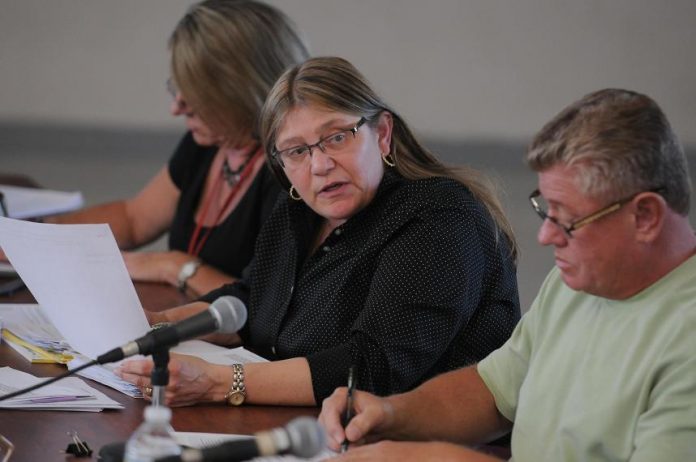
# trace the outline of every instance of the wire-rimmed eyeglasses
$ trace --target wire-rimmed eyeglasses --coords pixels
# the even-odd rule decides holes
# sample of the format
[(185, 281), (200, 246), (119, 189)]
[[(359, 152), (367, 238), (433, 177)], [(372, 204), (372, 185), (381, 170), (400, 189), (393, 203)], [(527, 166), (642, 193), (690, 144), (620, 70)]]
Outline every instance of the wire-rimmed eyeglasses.
[(178, 110), (183, 112), (188, 111), (189, 107), (184, 99), (182, 98), (178, 88), (172, 77), (169, 77), (166, 81), (166, 87), (167, 91), (170, 95), (176, 105)]
[(347, 150), (352, 144), (360, 127), (368, 120), (362, 117), (353, 127), (341, 130), (333, 133), (321, 139), (316, 143), (296, 146), (286, 149), (273, 151), (272, 156), (283, 168), (295, 169), (300, 167), (311, 157), (313, 148), (318, 148), (324, 153), (330, 156)]
[(564, 231), (565, 235), (570, 238), (573, 232), (618, 210), (637, 196), (643, 192), (649, 192), (658, 193), (664, 189), (663, 186), (646, 191), (642, 191), (635, 193), (630, 196), (614, 202), (584, 217), (574, 221), (567, 225), (560, 223), (557, 218), (548, 214), (548, 205), (538, 189), (534, 190), (529, 196), (529, 200), (533, 208), (542, 220), (548, 220), (555, 225)]

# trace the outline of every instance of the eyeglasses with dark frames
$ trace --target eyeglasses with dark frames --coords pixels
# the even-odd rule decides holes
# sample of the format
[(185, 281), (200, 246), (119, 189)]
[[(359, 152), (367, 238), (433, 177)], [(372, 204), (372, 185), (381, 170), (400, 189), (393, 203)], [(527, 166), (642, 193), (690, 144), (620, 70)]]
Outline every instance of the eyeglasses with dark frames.
[(293, 169), (301, 167), (307, 159), (311, 158), (312, 152), (314, 148), (318, 148), (324, 153), (331, 156), (346, 151), (351, 145), (352, 140), (356, 137), (359, 129), (367, 120), (363, 116), (353, 127), (341, 130), (333, 133), (321, 139), (316, 143), (297, 146), (286, 149), (273, 151), (272, 156), (283, 168), (288, 168)]
[(534, 210), (542, 220), (548, 220), (561, 229), (562, 229), (568, 238), (573, 237), (572, 233), (577, 230), (612, 213), (617, 211), (632, 200), (638, 195), (644, 192), (658, 193), (664, 190), (663, 186), (646, 191), (641, 191), (623, 199), (614, 202), (580, 219), (574, 221), (567, 225), (560, 223), (557, 218), (549, 215), (547, 205), (538, 188), (529, 195), (529, 200)]

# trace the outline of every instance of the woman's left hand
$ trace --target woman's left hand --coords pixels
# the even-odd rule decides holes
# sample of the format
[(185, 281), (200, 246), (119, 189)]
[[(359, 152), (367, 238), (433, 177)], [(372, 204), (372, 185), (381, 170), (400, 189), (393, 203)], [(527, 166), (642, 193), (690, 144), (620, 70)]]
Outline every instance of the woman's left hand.
[(128, 271), (131, 278), (136, 281), (157, 282), (164, 282), (176, 286), (179, 272), (184, 264), (193, 258), (189, 255), (180, 251), (143, 252), (139, 251), (134, 252), (124, 251), (122, 253)]
[[(170, 357), (169, 368), (169, 383), (165, 391), (165, 404), (172, 407), (192, 405), (201, 402), (222, 401), (226, 392), (229, 388), (227, 377), (230, 368), (209, 363), (197, 357), (172, 353)], [(153, 361), (149, 359), (125, 361), (115, 372), (119, 377), (140, 387), (147, 399), (152, 398), (145, 393), (147, 388), (151, 387), (151, 373), (154, 366)]]

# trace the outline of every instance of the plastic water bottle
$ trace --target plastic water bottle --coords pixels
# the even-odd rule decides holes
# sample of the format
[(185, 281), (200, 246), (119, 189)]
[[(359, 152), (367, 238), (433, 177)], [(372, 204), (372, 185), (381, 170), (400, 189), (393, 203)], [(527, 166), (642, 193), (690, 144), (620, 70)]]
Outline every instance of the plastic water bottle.
[(171, 409), (163, 406), (147, 406), (144, 414), (145, 420), (131, 436), (126, 445), (124, 462), (151, 462), (161, 457), (181, 454), (181, 448), (176, 442), (173, 437), (173, 429), (170, 424), (171, 418)]

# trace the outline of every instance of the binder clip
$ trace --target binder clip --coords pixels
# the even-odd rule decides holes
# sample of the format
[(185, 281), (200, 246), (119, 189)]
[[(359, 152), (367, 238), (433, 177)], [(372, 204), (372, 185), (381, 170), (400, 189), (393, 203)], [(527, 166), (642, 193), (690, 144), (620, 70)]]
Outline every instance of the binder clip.
[(67, 454), (70, 454), (76, 457), (91, 457), (93, 451), (92, 450), (85, 441), (81, 440), (78, 436), (76, 431), (67, 433), (72, 437), (73, 442), (69, 444), (64, 452)]

